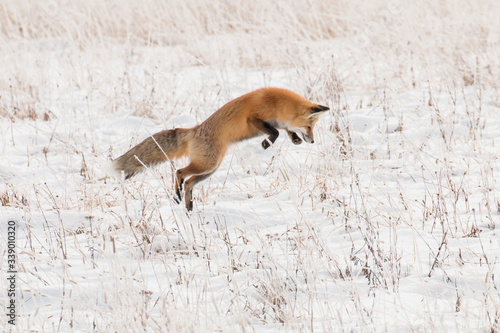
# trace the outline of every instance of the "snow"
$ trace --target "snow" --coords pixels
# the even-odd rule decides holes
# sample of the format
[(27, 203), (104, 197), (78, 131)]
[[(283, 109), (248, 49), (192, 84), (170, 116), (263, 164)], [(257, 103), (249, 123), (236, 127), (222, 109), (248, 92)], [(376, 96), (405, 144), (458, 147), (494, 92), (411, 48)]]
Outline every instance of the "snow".
[[(0, 189), (1, 286), (7, 283), (7, 220), (17, 221), (18, 280), (16, 326), (0, 320), (5, 331), (149, 331), (231, 332), (322, 331), (492, 331), (500, 329), (500, 295), (498, 279), (500, 255), (499, 218), (500, 207), (497, 135), (500, 131), (499, 52), (498, 6), (477, 9), (481, 14), (466, 16), (451, 3), (426, 17), (418, 6), (410, 10), (391, 4), (385, 18), (397, 27), (380, 25), (371, 12), (356, 13), (361, 4), (336, 8), (345, 15), (355, 15), (350, 28), (338, 24), (330, 36), (325, 25), (313, 26), (307, 14), (294, 25), (290, 8), (283, 8), (283, 27), (246, 3), (234, 13), (244, 20), (243, 10), (252, 10), (253, 17), (236, 26), (227, 20), (220, 3), (213, 13), (212, 30), (204, 33), (202, 21), (189, 25), (192, 36), (169, 27), (158, 28), (155, 14), (149, 23), (142, 17), (148, 10), (124, 1), (115, 26), (101, 17), (101, 33), (86, 31), (84, 23), (53, 30), (30, 30), (33, 35), (16, 35), (13, 20), (0, 16), (6, 22), (0, 56)], [(263, 136), (233, 145), (216, 174), (194, 188), (195, 208), (190, 214), (173, 202), (172, 169), (186, 164), (186, 159), (153, 167), (125, 182), (108, 177), (109, 162), (150, 135), (167, 128), (194, 126), (231, 99), (266, 85), (290, 89), (332, 109), (315, 126), (315, 144), (293, 145), (284, 132), (267, 151), (260, 146)], [(76, 13), (71, 3), (59, 3), (49, 13), (69, 18)], [(129, 35), (119, 35), (129, 10), (137, 10), (137, 26), (126, 26)], [(248, 27), (260, 28), (274, 24), (277, 31), (263, 35), (249, 32)], [(455, 35), (464, 26), (469, 27), (461, 38), (475, 42), (465, 43)], [(138, 42), (143, 31), (149, 31), (150, 42)], [(9, 299), (3, 287), (1, 303), (6, 309)], [(100, 11), (97, 2), (89, 2), (89, 11)], [(307, 38), (312, 30), (322, 34), (320, 38)], [(327, 8), (314, 3), (318, 14)], [(294, 9), (301, 14), (303, 1)]]

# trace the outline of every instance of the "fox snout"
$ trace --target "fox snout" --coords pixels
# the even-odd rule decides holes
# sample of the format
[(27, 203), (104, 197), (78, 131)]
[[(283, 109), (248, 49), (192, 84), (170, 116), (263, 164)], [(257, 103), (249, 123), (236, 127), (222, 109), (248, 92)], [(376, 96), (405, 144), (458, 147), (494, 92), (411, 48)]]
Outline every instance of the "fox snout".
[(314, 139), (315, 138), (311, 137), (305, 133), (302, 133), (302, 136), (305, 142), (313, 144), (311, 143), (314, 143)]
[(301, 135), (304, 141), (308, 143), (314, 143), (314, 135), (313, 131), (312, 126), (306, 126), (308, 127), (298, 129), (298, 131)]

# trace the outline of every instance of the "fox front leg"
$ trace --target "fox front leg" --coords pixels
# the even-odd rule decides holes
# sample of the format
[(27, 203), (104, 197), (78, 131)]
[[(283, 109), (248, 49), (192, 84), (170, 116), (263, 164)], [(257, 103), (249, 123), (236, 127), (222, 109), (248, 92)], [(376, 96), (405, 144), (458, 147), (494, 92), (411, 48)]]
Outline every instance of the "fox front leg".
[(264, 122), (265, 126), (268, 127), (269, 132), (265, 132), (270, 134), (266, 140), (265, 138), (262, 142), (262, 145), (263, 149), (267, 149), (268, 148), (275, 142), (279, 135), (279, 131), (275, 128), (268, 124), (269, 123)]
[(293, 143), (296, 145), (298, 145), (302, 143), (303, 141), (297, 134), (297, 133), (287, 130), (286, 130), (288, 135)]
[(252, 118), (251, 120), (250, 118), (250, 123), (254, 125), (256, 128), (265, 133), (269, 135), (268, 138), (263, 140), (262, 143), (262, 147), (265, 149), (269, 148), (271, 144), (275, 142), (279, 135), (279, 131), (269, 123), (256, 118)]

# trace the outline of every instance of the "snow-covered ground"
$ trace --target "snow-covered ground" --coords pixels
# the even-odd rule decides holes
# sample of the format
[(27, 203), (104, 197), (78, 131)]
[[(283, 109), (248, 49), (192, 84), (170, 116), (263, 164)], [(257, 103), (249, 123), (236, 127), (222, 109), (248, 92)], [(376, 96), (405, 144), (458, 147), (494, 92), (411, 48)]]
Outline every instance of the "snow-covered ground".
[[(112, 332), (355, 331), (474, 331), (487, 332), (500, 330), (500, 161), (500, 90), (500, 9), (496, 1), (424, 2), (407, 6), (398, 2), (324, 1), (268, 2), (217, 1), (210, 10), (200, 0), (187, 0), (181, 5), (153, 1), (139, 8), (133, 1), (52, 1), (41, 7), (36, 1), (9, 2), (0, 9), (0, 215), (1, 311), (8, 312), (7, 221), (17, 221), (17, 272), (16, 326), (9, 325), (7, 316), (0, 316), (3, 330), (25, 332), (81, 331)], [(320, 118), (315, 130), (316, 143), (294, 146), (283, 132), (271, 149), (262, 150), (259, 137), (232, 146), (217, 173), (194, 189), (195, 205), (191, 215), (172, 201), (172, 170), (187, 163), (163, 164), (124, 182), (106, 176), (107, 163), (153, 133), (167, 128), (194, 126), (231, 99), (263, 86), (285, 87), (332, 109)]]

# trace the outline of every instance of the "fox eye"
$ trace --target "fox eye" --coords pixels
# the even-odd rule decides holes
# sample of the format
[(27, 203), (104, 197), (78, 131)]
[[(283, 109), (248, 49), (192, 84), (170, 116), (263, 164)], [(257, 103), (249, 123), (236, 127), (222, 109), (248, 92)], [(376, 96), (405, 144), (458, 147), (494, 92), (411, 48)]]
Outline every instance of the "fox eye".
[(307, 126), (306, 129), (309, 131), (312, 129), (311, 126)]

